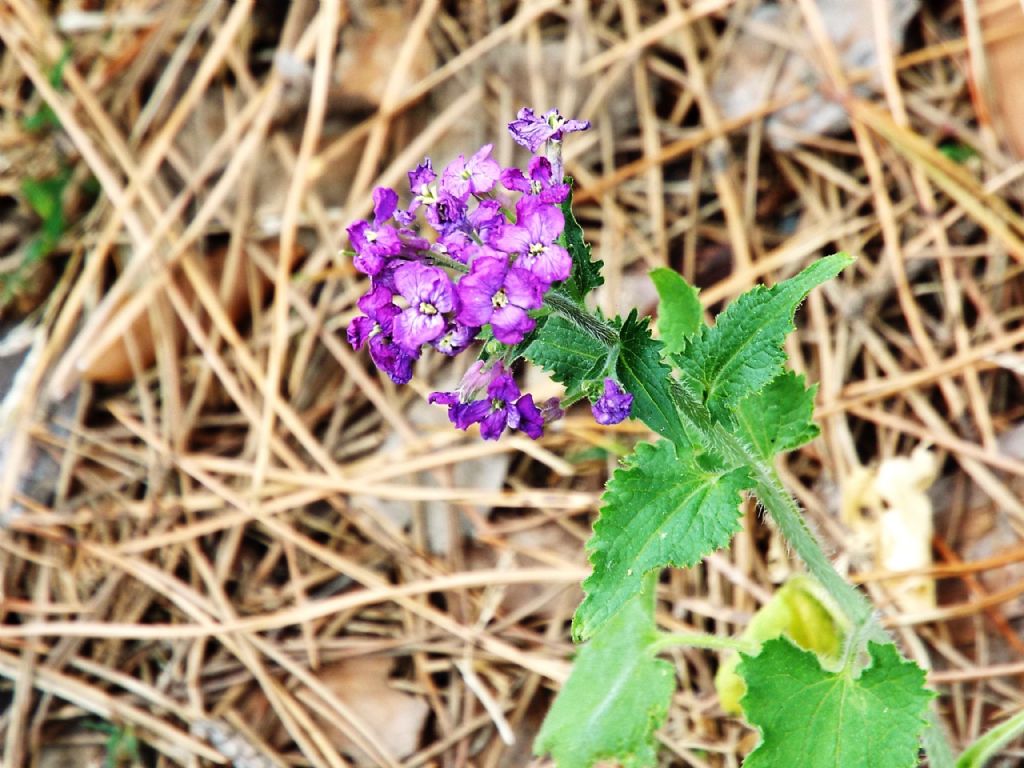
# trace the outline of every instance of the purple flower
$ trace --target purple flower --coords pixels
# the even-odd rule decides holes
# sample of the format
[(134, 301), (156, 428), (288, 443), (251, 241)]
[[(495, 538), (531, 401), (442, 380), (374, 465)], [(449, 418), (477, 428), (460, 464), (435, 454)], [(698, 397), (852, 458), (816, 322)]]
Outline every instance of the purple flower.
[(478, 205), (468, 216), (468, 221), (473, 230), (481, 241), (486, 242), (493, 230), (507, 223), (507, 220), (501, 209), (501, 205), (498, 200), (488, 199), (480, 201)]
[(532, 153), (536, 154), (539, 148), (548, 140), (560, 142), (566, 133), (586, 130), (590, 128), (590, 121), (567, 120), (555, 109), (551, 109), (542, 116), (537, 116), (531, 108), (522, 108), (517, 115), (517, 119), (509, 123), (508, 127), (513, 139)]
[(461, 279), (457, 287), (460, 303), (457, 320), (465, 325), (480, 327), (490, 322), (496, 339), (506, 344), (518, 344), (535, 326), (535, 320), (527, 315), (527, 310), (539, 308), (542, 304), (543, 287), (531, 272), (517, 267), (511, 267), (506, 258), (494, 258), (481, 255), (473, 261), (470, 273)]
[(347, 330), (348, 341), (357, 350), (368, 344), (371, 358), (377, 367), (386, 374), (397, 384), (406, 384), (411, 378), (416, 356), (401, 348), (393, 339), (394, 321), (401, 311), (392, 301), (391, 291), (380, 285), (359, 300), (359, 306), (367, 315), (355, 318)]
[(395, 320), (393, 333), (395, 341), (406, 351), (417, 351), (423, 344), (433, 341), (443, 334), (446, 326), (444, 314), (455, 309), (457, 299), (454, 287), (448, 275), (442, 269), (413, 262), (401, 266), (394, 274), (394, 280), (397, 290), (410, 305)]
[(465, 200), (440, 191), (436, 200), (425, 207), (425, 218), (438, 233), (442, 235), (467, 227), (467, 206)]
[(491, 366), (482, 360), (477, 360), (467, 370), (455, 391), (447, 392), (434, 391), (428, 398), (429, 404), (442, 404), (448, 406), (448, 416), (453, 425), (462, 430), (477, 422), (478, 418), (467, 418), (468, 410), (487, 389), (496, 376), (504, 373), (506, 369), (500, 361)]
[(496, 184), (501, 171), (499, 164), (490, 155), (493, 145), (487, 143), (467, 161), (461, 154), (447, 166), (442, 176), (441, 189), (451, 195), (464, 200), (471, 195), (479, 195), (490, 191)]
[(535, 202), (531, 205), (524, 206), (515, 225), (503, 226), (491, 239), (490, 245), (505, 252), (518, 254), (515, 266), (528, 270), (547, 286), (554, 282), (564, 280), (569, 276), (572, 266), (571, 258), (566, 249), (554, 243), (564, 229), (564, 216), (556, 206)]
[(511, 375), (503, 373), (496, 376), (488, 387), (486, 399), (474, 402), (466, 410), (464, 418), (471, 419), (479, 423), (482, 437), (488, 440), (497, 440), (506, 428), (515, 429), (519, 426), (521, 416), (515, 404), (520, 397), (520, 392)]
[(555, 183), (551, 162), (546, 158), (535, 154), (531, 159), (528, 166), (528, 177), (518, 168), (510, 168), (503, 170), (500, 179), (501, 184), (509, 190), (521, 192), (526, 196), (520, 202), (536, 198), (543, 203), (561, 204), (569, 194), (569, 185), (565, 183)]
[(532, 439), (536, 440), (542, 436), (544, 424), (547, 423), (543, 411), (537, 408), (531, 394), (525, 394), (517, 400), (516, 407), (519, 417), (518, 429), (526, 434)]
[(431, 342), (432, 346), (440, 352), (448, 356), (455, 356), (468, 347), (475, 340), (480, 328), (469, 327), (455, 321), (449, 321), (444, 331), (438, 338)]
[[(449, 405), (449, 418), (456, 427), (464, 430), (474, 423), (479, 423), (482, 437), (488, 440), (497, 440), (505, 429), (519, 429), (535, 440), (543, 433), (543, 418), (533, 401), (532, 395), (522, 395), (505, 366), (499, 362), (489, 369), (483, 369), (479, 361), (468, 372), (457, 392), (433, 392), (428, 399), (430, 403)], [(472, 399), (486, 379), (486, 396), (482, 399)]]
[(409, 186), (415, 202), (432, 202), (436, 195), (436, 191), (432, 186), (436, 176), (432, 168), (432, 160), (427, 156), (422, 163), (408, 173)]
[(358, 221), (347, 228), (349, 239), (356, 253), (353, 259), (353, 263), (357, 270), (372, 276), (379, 273), (387, 260), (399, 254), (402, 249), (402, 243), (397, 231), (385, 223), (395, 213), (398, 197), (394, 190), (378, 186), (373, 192), (374, 208), (374, 218), (372, 224), (366, 221)]
[(625, 391), (618, 382), (611, 378), (605, 378), (603, 394), (592, 405), (592, 410), (596, 423), (604, 425), (613, 425), (621, 422), (629, 416), (633, 400), (633, 395)]
[(394, 306), (393, 300), (394, 296), (394, 292), (386, 286), (382, 285), (374, 285), (372, 290), (360, 297), (357, 304), (360, 310), (371, 317), (375, 317), (387, 307)]
[(476, 246), (468, 234), (460, 230), (455, 230), (439, 237), (437, 241), (428, 247), (431, 252), (464, 263), (468, 263)]

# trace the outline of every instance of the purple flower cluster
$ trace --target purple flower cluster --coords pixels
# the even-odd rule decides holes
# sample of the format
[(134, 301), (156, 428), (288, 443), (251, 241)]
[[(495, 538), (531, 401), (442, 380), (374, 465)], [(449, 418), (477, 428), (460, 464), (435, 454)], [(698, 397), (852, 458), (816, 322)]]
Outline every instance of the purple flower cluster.
[[(562, 175), (560, 145), (564, 134), (589, 128), (589, 122), (565, 119), (554, 109), (540, 116), (525, 108), (509, 126), (513, 139), (534, 153), (526, 169), (504, 168), (491, 156), (492, 144), (485, 145), (468, 159), (462, 154), (437, 173), (428, 157), (408, 174), (410, 202), (402, 208), (396, 190), (378, 187), (373, 193), (373, 218), (353, 223), (348, 229), (355, 269), (370, 277), (370, 289), (357, 303), (362, 315), (353, 320), (346, 335), (356, 350), (366, 346), (375, 365), (398, 384), (408, 383), (422, 350), (428, 345), (452, 357), (469, 347), (487, 324), (498, 343), (518, 345), (537, 324), (531, 312), (541, 308), (546, 291), (569, 276), (573, 265), (570, 255), (558, 242), (565, 225), (561, 205), (570, 193)], [(539, 410), (530, 394), (521, 394), (506, 366), (499, 361), (489, 366), (475, 363), (458, 391), (433, 393), (430, 402), (447, 405), (452, 422), (461, 429), (478, 423), (485, 439), (495, 439), (508, 427), (539, 438), (545, 422), (560, 415), (556, 402)], [(612, 418), (623, 409), (620, 401), (605, 395), (601, 412)]]

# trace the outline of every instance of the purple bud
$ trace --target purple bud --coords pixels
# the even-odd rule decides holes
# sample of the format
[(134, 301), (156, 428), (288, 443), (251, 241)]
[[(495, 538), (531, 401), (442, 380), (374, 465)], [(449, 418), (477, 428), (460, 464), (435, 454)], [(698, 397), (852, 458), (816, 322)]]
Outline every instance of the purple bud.
[(565, 416), (565, 411), (561, 408), (560, 399), (556, 397), (551, 397), (540, 405), (540, 412), (545, 425), (561, 419)]
[(613, 425), (621, 422), (629, 416), (633, 400), (633, 395), (625, 391), (618, 382), (611, 378), (605, 378), (603, 395), (592, 404), (592, 410), (596, 423), (604, 425)]

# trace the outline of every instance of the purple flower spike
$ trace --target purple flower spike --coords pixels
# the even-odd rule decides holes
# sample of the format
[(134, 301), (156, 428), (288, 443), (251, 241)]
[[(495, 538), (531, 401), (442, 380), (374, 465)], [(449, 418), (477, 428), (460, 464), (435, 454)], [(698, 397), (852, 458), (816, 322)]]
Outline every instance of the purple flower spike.
[(497, 183), (501, 170), (499, 163), (489, 156), (494, 145), (486, 144), (468, 160), (461, 154), (447, 166), (443, 174), (440, 190), (465, 201), (470, 195), (477, 195), (489, 192)]
[(560, 142), (567, 133), (586, 130), (590, 128), (590, 121), (567, 120), (555, 109), (551, 109), (542, 116), (537, 116), (531, 108), (522, 108), (517, 115), (517, 119), (509, 123), (508, 127), (513, 139), (532, 153), (536, 154), (542, 145), (549, 140)]
[(522, 209), (516, 225), (502, 227), (491, 240), (491, 246), (506, 252), (519, 254), (515, 265), (531, 272), (546, 286), (569, 277), (572, 266), (571, 258), (566, 249), (554, 243), (564, 228), (564, 217), (560, 210), (553, 206), (536, 202)]
[(535, 155), (530, 159), (527, 176), (519, 168), (510, 168), (503, 170), (500, 179), (501, 184), (510, 190), (522, 192), (526, 196), (521, 199), (520, 203), (536, 199), (543, 203), (560, 204), (566, 199), (569, 193), (569, 185), (565, 183), (555, 183), (553, 177), (553, 169), (550, 161), (543, 156)]
[(618, 382), (611, 378), (605, 378), (603, 395), (592, 404), (592, 410), (596, 423), (604, 425), (613, 425), (621, 422), (629, 416), (633, 400), (633, 395), (625, 391)]
[(394, 339), (404, 349), (411, 352), (417, 350), (424, 344), (435, 340), (443, 334), (446, 326), (444, 314), (456, 308), (457, 297), (449, 276), (441, 269), (414, 262), (403, 265), (395, 272), (394, 281), (398, 291), (411, 305), (397, 317), (394, 324)]
[(473, 262), (470, 273), (459, 282), (457, 289), (461, 306), (456, 319), (464, 325), (478, 327), (490, 322), (496, 339), (505, 344), (518, 344), (535, 326), (535, 320), (527, 315), (527, 310), (539, 308), (542, 303), (543, 287), (532, 273), (516, 267), (510, 267), (506, 259), (478, 256)]

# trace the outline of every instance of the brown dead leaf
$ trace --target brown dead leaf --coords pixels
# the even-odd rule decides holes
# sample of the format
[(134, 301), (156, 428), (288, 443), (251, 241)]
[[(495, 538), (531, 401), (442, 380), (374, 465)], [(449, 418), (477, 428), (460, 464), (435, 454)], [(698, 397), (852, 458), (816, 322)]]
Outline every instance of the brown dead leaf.
[[(374, 733), (378, 745), (397, 761), (404, 758), (416, 751), (429, 708), (424, 700), (395, 689), (388, 680), (393, 661), (386, 657), (362, 657), (325, 666), (318, 673), (319, 680), (349, 708)], [(373, 761), (352, 742), (332, 714), (318, 704), (319, 700), (309, 689), (301, 688), (296, 691), (296, 699), (310, 706), (311, 713), (339, 750), (352, 756), (357, 762), (372, 765)]]
[[(474, 546), (468, 554), (467, 561), (470, 568), (480, 570), (499, 567), (513, 568), (517, 565), (550, 565), (550, 558), (541, 557), (546, 552), (557, 558), (571, 559), (582, 565), (583, 559), (580, 542), (564, 529), (554, 524), (544, 526), (511, 533), (504, 537), (506, 546), (502, 553), (492, 547)], [(583, 598), (582, 590), (576, 585), (555, 591), (550, 584), (514, 584), (503, 588), (499, 604), (502, 610), (509, 613), (514, 613), (532, 606), (538, 615), (551, 619), (565, 618)], [(548, 599), (538, 603), (546, 594)]]
[[(932, 566), (933, 509), (927, 491), (935, 480), (938, 469), (934, 453), (920, 445), (909, 457), (891, 457), (872, 470), (861, 468), (844, 484), (843, 503), (843, 520), (863, 541), (876, 569), (893, 572), (924, 569)], [(933, 610), (936, 604), (935, 583), (930, 577), (911, 576), (887, 583), (897, 606), (911, 612)]]
[[(382, 656), (366, 656), (326, 664), (317, 671), (318, 680), (331, 691), (373, 735), (376, 746), (396, 760), (401, 760), (416, 751), (429, 709), (424, 699), (396, 690), (389, 678), (393, 660)], [(295, 699), (305, 705), (316, 722), (339, 752), (349, 755), (358, 765), (377, 765), (375, 761), (358, 747), (347, 734), (337, 715), (325, 706), (319, 696), (305, 685), (295, 689)], [(240, 709), (241, 716), (273, 746), (282, 748), (290, 741), (287, 732), (275, 717), (264, 693), (259, 690), (246, 697)]]
[[(134, 379), (133, 354), (141, 370), (147, 368), (155, 361), (156, 340), (149, 312), (143, 312), (136, 318), (123, 338), (117, 339), (98, 355), (90, 355), (91, 362), (82, 372), (83, 378), (91, 382), (124, 383)], [(224, 308), (228, 316), (234, 321), (240, 320), (248, 312), (250, 299), (248, 282), (250, 273), (257, 282), (261, 293), (270, 285), (261, 271), (251, 267), (247, 256), (243, 250), (238, 268), (233, 271), (227, 286)], [(217, 286), (223, 273), (228, 254), (226, 248), (220, 248), (210, 254), (204, 262), (209, 279)], [(172, 278), (188, 301), (194, 296), (191, 286), (180, 270), (175, 270)], [(169, 330), (173, 333), (178, 344), (183, 341), (185, 332), (179, 321), (172, 329), (161, 328), (161, 333)], [(171, 307), (166, 306), (167, 316), (177, 319)], [(272, 250), (276, 250), (276, 241), (265, 244)]]
[(36, 763), (37, 768), (103, 768), (106, 764), (106, 748), (102, 745), (67, 744), (65, 745), (46, 745), (42, 747)]
[[(982, 31), (989, 40), (984, 47), (985, 64), (982, 68), (976, 60), (971, 63), (975, 80), (974, 97), (984, 102), (985, 111), (991, 116), (993, 128), (1019, 159), (1024, 157), (1024, 12), (1018, 0), (978, 0)], [(982, 73), (987, 71), (987, 79)]]
[[(767, 102), (777, 100), (808, 86), (814, 89), (808, 97), (776, 112), (766, 120), (766, 131), (772, 146), (781, 150), (791, 149), (799, 143), (801, 135), (821, 135), (845, 129), (849, 121), (844, 107), (827, 93), (827, 76), (817, 63), (820, 58), (800, 10), (795, 1), (756, 5), (742, 22), (738, 36), (712, 82), (711, 95), (724, 117), (731, 119), (754, 113)], [(864, 68), (877, 71), (870, 83), (857, 86), (855, 92), (867, 94), (878, 87), (878, 53), (875, 45), (873, 16), (868, 4), (844, 0), (819, 0), (817, 4), (829, 38), (833, 41), (845, 72)], [(920, 0), (891, 0), (889, 30), (894, 50), (901, 51), (905, 27), (918, 9)]]
[[(352, 112), (369, 111), (378, 108), (395, 69), (396, 57), (408, 35), (413, 16), (400, 8), (387, 7), (362, 10), (343, 31), (341, 37), (341, 51), (335, 66), (335, 86), (330, 93), (333, 106)], [(401, 79), (396, 83), (394, 96), (401, 97), (436, 68), (436, 57), (429, 43), (424, 39), (417, 48), (408, 68), (401, 73)]]

